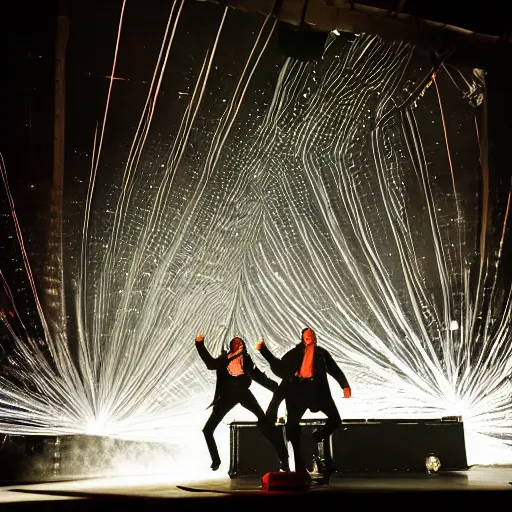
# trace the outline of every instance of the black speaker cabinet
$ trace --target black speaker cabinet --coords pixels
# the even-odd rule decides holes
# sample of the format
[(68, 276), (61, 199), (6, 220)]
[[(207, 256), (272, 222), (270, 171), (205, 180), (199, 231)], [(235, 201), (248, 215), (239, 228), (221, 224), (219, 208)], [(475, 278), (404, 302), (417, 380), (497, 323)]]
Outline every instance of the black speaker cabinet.
[(429, 454), (434, 454), (440, 460), (441, 466), (440, 470), (467, 470), (467, 464), (463, 424), (459, 418), (444, 418), (437, 420), (360, 420), (346, 421), (333, 433), (333, 457), (337, 473), (358, 472), (390, 472), (399, 471), (426, 472), (425, 460)]
[[(230, 467), (228, 473), (231, 478), (246, 476), (261, 476), (268, 472), (279, 471), (279, 460), (272, 445), (265, 438), (255, 422), (231, 422), (230, 427)], [(316, 451), (317, 446), (312, 434), (315, 428), (324, 424), (324, 420), (303, 420), (300, 424), (302, 429), (301, 450), (309, 472), (313, 470), (313, 455)], [(329, 454), (330, 440), (325, 440), (324, 452)], [(279, 427), (285, 437), (285, 430), (284, 425)], [(288, 445), (289, 452), (292, 446)]]
[[(324, 442), (324, 454), (332, 454), (336, 473), (405, 472), (426, 472), (425, 459), (431, 454), (436, 455), (442, 464), (440, 470), (467, 470), (467, 464), (463, 424), (460, 418), (451, 417), (439, 419), (417, 420), (345, 420), (329, 439)], [(231, 450), (229, 476), (232, 478), (244, 476), (261, 476), (267, 472), (279, 471), (279, 462), (274, 450), (254, 422), (232, 422), (230, 426), (230, 444)], [(304, 420), (300, 423), (302, 428), (301, 450), (309, 472), (313, 470), (313, 455), (318, 450), (312, 434), (314, 429), (324, 424), (324, 420)]]
[[(246, 476), (256, 476), (260, 477), (267, 472), (279, 471), (279, 460), (272, 445), (267, 440), (257, 426), (256, 422), (232, 422), (230, 425), (230, 466), (228, 473), (231, 478)], [(280, 428), (284, 434), (284, 426)]]

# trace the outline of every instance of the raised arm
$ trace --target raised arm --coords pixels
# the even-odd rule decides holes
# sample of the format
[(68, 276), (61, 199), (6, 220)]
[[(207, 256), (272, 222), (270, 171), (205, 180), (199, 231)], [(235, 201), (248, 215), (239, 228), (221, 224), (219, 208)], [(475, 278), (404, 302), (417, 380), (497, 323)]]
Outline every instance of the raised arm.
[(204, 334), (197, 334), (195, 341), (195, 346), (201, 358), (209, 370), (216, 370), (220, 368), (227, 363), (221, 358), (214, 358), (209, 352), (206, 348), (204, 344)]
[(346, 377), (341, 369), (334, 360), (331, 355), (327, 350), (324, 350), (323, 356), (326, 364), (326, 369), (328, 374), (332, 376), (339, 384), (343, 390), (345, 398), (351, 398), (351, 390), (350, 386)]
[(283, 366), (281, 360), (272, 354), (264, 342), (264, 340), (260, 338), (256, 344), (256, 348), (267, 361), (269, 364), (271, 369), (274, 374), (281, 378), (286, 378)]

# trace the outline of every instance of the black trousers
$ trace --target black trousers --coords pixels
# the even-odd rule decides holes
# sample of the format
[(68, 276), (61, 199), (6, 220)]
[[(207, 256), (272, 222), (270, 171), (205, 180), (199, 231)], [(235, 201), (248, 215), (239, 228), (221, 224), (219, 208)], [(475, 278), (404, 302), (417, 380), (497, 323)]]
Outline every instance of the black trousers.
[(266, 416), (271, 423), (276, 423), (278, 414), (278, 410), (281, 403), (285, 398), (287, 394), (289, 386), (293, 385), (287, 382), (288, 381), (283, 380), (280, 384), (277, 390), (275, 391), (266, 411)]
[(300, 421), (308, 408), (315, 412), (319, 411), (326, 415), (327, 418), (325, 424), (315, 433), (315, 437), (318, 442), (328, 438), (341, 423), (341, 418), (330, 392), (324, 394), (319, 396), (315, 381), (297, 380), (287, 387), (286, 398), (285, 398), (287, 410), (286, 435), (292, 446), (295, 462), (296, 470), (301, 470), (305, 469), (305, 462), (303, 459), (301, 449), (301, 434)]
[(239, 404), (254, 414), (258, 420), (257, 424), (265, 437), (273, 446), (280, 460), (284, 461), (288, 459), (288, 455), (285, 443), (280, 429), (268, 421), (263, 410), (250, 390), (246, 390), (229, 393), (220, 397), (218, 401), (214, 404), (212, 412), (203, 429), (206, 442), (213, 463), (220, 463), (220, 458), (214, 436), (214, 432), (216, 428), (228, 412), (234, 407)]

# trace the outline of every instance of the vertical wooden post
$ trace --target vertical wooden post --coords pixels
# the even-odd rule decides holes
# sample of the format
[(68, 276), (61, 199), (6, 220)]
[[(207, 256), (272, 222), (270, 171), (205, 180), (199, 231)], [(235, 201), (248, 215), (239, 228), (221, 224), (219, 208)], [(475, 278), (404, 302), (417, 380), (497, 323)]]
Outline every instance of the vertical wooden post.
[(69, 21), (67, 5), (67, 0), (59, 0), (59, 9), (57, 17), (55, 53), (56, 57), (55, 70), (54, 106), (55, 110), (54, 125), (54, 171), (53, 175), (54, 195), (54, 201), (56, 206), (62, 206), (62, 196), (64, 172), (64, 154), (65, 126), (65, 61), (66, 51), (69, 29)]
[(54, 147), (52, 201), (52, 227), (50, 235), (50, 257), (52, 272), (52, 284), (48, 304), (51, 308), (52, 331), (55, 335), (55, 328), (62, 333), (66, 330), (65, 300), (64, 295), (63, 242), (63, 199), (65, 156), (65, 65), (66, 51), (69, 29), (68, 0), (59, 0), (56, 28), (55, 55), (54, 109)]

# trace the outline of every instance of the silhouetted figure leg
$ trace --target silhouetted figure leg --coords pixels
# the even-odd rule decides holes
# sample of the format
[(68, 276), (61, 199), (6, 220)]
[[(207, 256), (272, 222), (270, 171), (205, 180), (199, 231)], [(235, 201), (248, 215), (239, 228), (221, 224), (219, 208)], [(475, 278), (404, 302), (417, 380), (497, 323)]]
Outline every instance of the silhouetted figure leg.
[(278, 414), (278, 410), (281, 403), (285, 398), (286, 394), (286, 389), (287, 383), (284, 381), (282, 381), (277, 391), (274, 393), (265, 413), (267, 418), (270, 422), (275, 424), (277, 420)]
[(324, 476), (329, 477), (335, 469), (330, 448), (330, 443), (325, 443), (325, 440), (329, 438), (336, 429), (341, 423), (341, 418), (332, 397), (328, 396), (323, 398), (321, 406), (319, 410), (325, 414), (327, 418), (324, 426), (316, 430), (313, 434), (314, 437), (317, 442), (318, 454), (322, 464)]
[(328, 438), (336, 429), (341, 423), (341, 418), (337, 408), (332, 397), (328, 396), (326, 397), (322, 397), (322, 402), (319, 411), (325, 414), (327, 418), (324, 426), (316, 430), (313, 435), (318, 442)]
[(213, 407), (213, 410), (203, 429), (203, 432), (210, 455), (212, 460), (211, 469), (215, 471), (219, 468), (221, 462), (214, 436), (215, 430), (226, 414), (238, 403), (232, 400), (224, 400), (220, 399)]
[(247, 391), (240, 403), (245, 408), (251, 412), (256, 416), (258, 421), (257, 424), (265, 437), (271, 443), (275, 450), (280, 461), (280, 468), (284, 471), (289, 471), (288, 454), (285, 443), (283, 438), (281, 429), (269, 421), (256, 399), (250, 390)]
[(287, 399), (286, 403), (288, 415), (286, 425), (286, 433), (288, 441), (291, 443), (294, 455), (295, 465), (295, 472), (307, 472), (306, 464), (303, 458), (301, 448), (301, 431), (300, 422), (307, 408), (307, 403), (300, 400), (300, 397), (293, 397), (296, 399)]
[(276, 392), (270, 402), (267, 409), (266, 413), (265, 413), (267, 418), (270, 423), (276, 423), (277, 419), (279, 406), (284, 397), (278, 396), (277, 397), (277, 392)]

